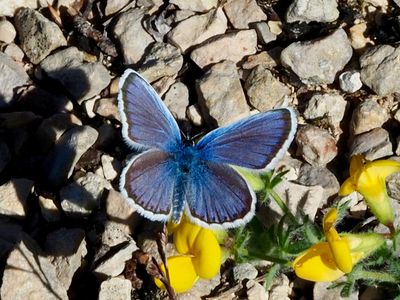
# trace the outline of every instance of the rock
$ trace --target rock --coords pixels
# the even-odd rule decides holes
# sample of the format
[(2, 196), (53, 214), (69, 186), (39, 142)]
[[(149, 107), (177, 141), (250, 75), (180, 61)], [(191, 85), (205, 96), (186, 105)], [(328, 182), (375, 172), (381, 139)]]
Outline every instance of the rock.
[(47, 183), (55, 186), (59, 186), (65, 182), (72, 174), (75, 165), (83, 154), (95, 143), (98, 133), (95, 129), (89, 126), (75, 126), (64, 133), (57, 141), (45, 160), (44, 167), (44, 172), (47, 179)]
[(115, 278), (111, 278), (101, 283), (100, 288), (98, 299), (99, 300), (108, 300), (112, 299), (125, 300), (129, 300), (131, 299), (131, 295), (132, 285), (130, 280), (122, 278), (117, 277)]
[(271, 69), (277, 66), (277, 63), (267, 51), (262, 51), (257, 54), (251, 55), (246, 57), (241, 67), (245, 70), (250, 70), (258, 66), (268, 69)]
[(383, 96), (400, 91), (400, 46), (396, 47), (396, 48), (389, 45), (379, 45), (364, 54), (360, 57), (361, 77), (362, 82), (372, 89), (376, 93), (381, 96)]
[(7, 257), (9, 253), (21, 239), (23, 235), (23, 233), (21, 225), (14, 223), (13, 220), (4, 220), (4, 218), (0, 220), (0, 258), (1, 258), (3, 262)]
[(3, 276), (1, 290), (1, 299), (36, 299), (51, 300), (55, 299), (68, 300), (67, 292), (65, 288), (59, 280), (56, 275), (55, 267), (50, 262), (47, 257), (43, 256), (41, 251), (33, 240), (27, 236), (17, 244), (10, 254), (7, 260)]
[(49, 199), (42, 196), (39, 196), (38, 198), (42, 216), (48, 222), (56, 222), (60, 221), (60, 211), (52, 199)]
[(117, 102), (115, 98), (103, 98), (96, 100), (93, 107), (93, 112), (96, 114), (108, 119), (116, 120), (120, 120), (120, 117), (117, 105)]
[(339, 84), (342, 91), (349, 93), (353, 93), (361, 89), (362, 85), (360, 74), (358, 71), (353, 70), (351, 71), (347, 71), (342, 73), (339, 77)]
[(277, 36), (273, 33), (271, 31), (267, 23), (265, 22), (258, 22), (254, 24), (253, 27), (256, 31), (259, 39), (264, 45), (266, 45), (271, 42), (276, 40)]
[(393, 146), (390, 140), (389, 133), (384, 129), (380, 128), (376, 128), (368, 132), (355, 136), (351, 144), (350, 149), (350, 156), (358, 154), (364, 155), (365, 159), (371, 161), (387, 156), (394, 154), (392, 148)]
[(359, 299), (357, 290), (353, 290), (349, 297), (342, 297), (341, 294), (342, 290), (342, 286), (341, 285), (334, 287), (330, 286), (333, 284), (330, 282), (316, 282), (313, 289), (313, 297), (314, 299), (335, 300), (357, 300)]
[(61, 206), (66, 215), (72, 217), (85, 217), (92, 213), (93, 210), (99, 207), (99, 200), (102, 195), (104, 189), (112, 189), (110, 183), (103, 178), (89, 171), (85, 176), (79, 178), (75, 181), (66, 186), (61, 189), (60, 194)]
[[(175, 10), (172, 15), (171, 18), (172, 23), (178, 23), (196, 14), (194, 13), (196, 12), (189, 10)], [(193, 2), (189, 2), (187, 3), (191, 3)], [(194, 2), (192, 3), (196, 3), (198, 2)]]
[(394, 199), (398, 201), (400, 201), (400, 172), (396, 172), (398, 173), (391, 174), (391, 175), (387, 177), (386, 182), (387, 191), (389, 196)]
[(106, 3), (104, 11), (105, 15), (108, 16), (112, 15), (118, 12), (124, 8), (130, 1), (131, 0), (107, 0)]
[(233, 275), (235, 282), (239, 282), (239, 283), (246, 279), (250, 279), (251, 280), (256, 278), (258, 274), (257, 270), (252, 264), (248, 263), (243, 263), (236, 265), (233, 269)]
[(268, 300), (269, 298), (268, 293), (264, 286), (259, 283), (255, 280), (250, 280), (246, 282), (247, 296), (247, 298), (245, 299), (252, 300)]
[(37, 72), (36, 75), (40, 80), (43, 75), (43, 72), (49, 77), (59, 82), (78, 103), (82, 103), (83, 101), (98, 95), (110, 82), (111, 78), (109, 73), (102, 63), (96, 62), (84, 62), (85, 58), (83, 53), (74, 47), (70, 47), (57, 52), (49, 56), (40, 63), (40, 68)]
[(287, 86), (274, 77), (272, 73), (260, 65), (252, 70), (250, 74), (247, 78), (245, 83), (245, 87), (249, 102), (255, 108), (260, 111), (265, 111), (287, 104), (291, 91)]
[(140, 8), (150, 8), (149, 12), (156, 11), (162, 4), (163, 6), (163, 0), (137, 0), (136, 3), (136, 5)]
[(313, 166), (305, 163), (301, 165), (298, 177), (296, 180), (296, 182), (302, 185), (309, 186), (321, 186), (324, 190), (324, 198), (328, 198), (334, 195), (336, 195), (340, 187), (340, 185), (336, 177), (330, 170), (325, 167), (321, 166)]
[(34, 9), (36, 9), (38, 6), (37, 0), (15, 0), (11, 1), (7, 0), (0, 0), (0, 16), (2, 16), (13, 17), (17, 9), (23, 7), (28, 7)]
[(23, 218), (26, 216), (27, 208), (27, 201), (33, 185), (33, 181), (27, 179), (20, 178), (16, 179), (12, 179), (9, 181), (0, 185), (0, 214), (14, 217), (19, 218)]
[(23, 8), (18, 10), (14, 18), (15, 24), (22, 49), (31, 61), (32, 63), (37, 64), (50, 54), (54, 50), (61, 46), (65, 46), (67, 44), (62, 32), (56, 24), (50, 21), (38, 12), (29, 8)]
[(270, 289), (269, 294), (269, 300), (288, 300), (290, 299), (289, 295), (291, 295), (292, 290), (289, 279), (288, 279), (286, 275), (282, 274), (280, 276), (274, 279), (274, 282)]
[(132, 232), (129, 227), (122, 223), (110, 221), (107, 221), (104, 226), (104, 230), (101, 236), (101, 246), (107, 249), (107, 250), (122, 243), (132, 241), (132, 239), (130, 235)]
[(85, 100), (81, 105), (83, 106), (84, 110), (89, 118), (94, 118), (96, 115), (94, 111), (94, 108), (98, 99), (95, 99), (98, 97), (90, 99), (89, 100)]
[(40, 116), (28, 111), (15, 111), (17, 112), (1, 113), (0, 112), (1, 127), (4, 129), (16, 129), (34, 124), (41, 119)]
[(132, 253), (139, 249), (133, 240), (129, 241), (120, 247), (119, 251), (118, 251), (112, 256), (104, 260), (94, 269), (94, 273), (100, 277), (114, 277), (120, 275), (123, 271), (125, 267), (125, 262), (132, 258)]
[(11, 59), (7, 55), (0, 52), (0, 72), (3, 76), (0, 76), (0, 108), (8, 107), (10, 103), (17, 95), (17, 89), (22, 86), (28, 83), (29, 77), (23, 68)]
[(201, 115), (199, 106), (196, 104), (188, 106), (186, 113), (187, 116), (190, 121), (196, 126), (202, 126), (203, 124), (203, 120)]
[(164, 97), (164, 102), (169, 110), (176, 120), (182, 120), (186, 119), (186, 111), (189, 104), (189, 91), (185, 84), (181, 82), (175, 82), (170, 88), (167, 92)]
[(369, 34), (368, 33), (368, 28), (367, 22), (364, 21), (354, 25), (349, 28), (349, 36), (351, 43), (352, 47), (355, 51), (360, 52), (367, 47), (374, 45), (374, 41), (372, 40), (371, 39)]
[(131, 206), (128, 203), (120, 193), (112, 189), (108, 191), (106, 199), (106, 211), (108, 219), (112, 221), (120, 224), (124, 224), (128, 228), (125, 232), (131, 233), (136, 225), (139, 219), (136, 214), (136, 210)]
[(9, 149), (7, 145), (4, 141), (0, 140), (0, 174), (10, 161), (11, 159), (11, 154)]
[(257, 4), (256, 0), (229, 0), (224, 6), (224, 10), (230, 22), (235, 29), (249, 29), (249, 24), (261, 21), (267, 21), (267, 15), (263, 11)]
[(169, 41), (184, 53), (190, 48), (201, 43), (211, 37), (225, 33), (227, 26), (227, 20), (221, 8), (213, 9), (207, 13), (190, 17), (181, 22), (169, 32), (168, 37)]
[[(193, 287), (188, 292), (179, 294), (177, 296), (177, 300), (186, 300), (201, 299), (210, 298), (208, 297), (207, 297), (216, 287), (220, 285), (221, 279), (219, 272), (215, 277), (210, 280), (202, 279), (197, 280)], [(226, 298), (229, 299), (234, 299), (232, 298)]]
[(68, 290), (70, 286), (75, 273), (81, 266), (82, 262), (82, 258), (86, 256), (87, 252), (85, 238), (85, 234), (84, 230), (77, 228), (69, 229), (63, 228), (49, 233), (46, 238), (45, 246), (50, 256), (49, 259), (56, 269), (56, 273), (58, 278), (65, 288)]
[(366, 100), (360, 103), (353, 111), (351, 122), (351, 132), (355, 135), (363, 133), (382, 126), (389, 118), (389, 114), (385, 108), (380, 105), (375, 101), (370, 99), (366, 99)]
[(35, 134), (34, 138), (37, 143), (36, 151), (39, 153), (47, 153), (58, 139), (61, 137), (64, 132), (78, 125), (82, 125), (82, 123), (75, 115), (66, 113), (58, 113), (42, 121)]
[[(205, 66), (225, 60), (229, 60), (235, 62), (239, 62), (245, 56), (256, 53), (257, 43), (257, 35), (255, 30), (243, 30), (241, 31), (229, 33), (212, 38), (191, 52), (190, 57), (200, 68), (204, 68)], [(235, 45), (235, 47), (231, 47), (231, 45)]]
[(121, 162), (117, 161), (114, 157), (104, 154), (101, 158), (101, 162), (104, 176), (104, 178), (111, 181), (115, 179), (117, 177), (121, 170)]
[(281, 60), (283, 65), (290, 68), (300, 79), (304, 84), (331, 84), (335, 79), (336, 73), (342, 70), (352, 56), (352, 48), (345, 32), (343, 29), (338, 29), (330, 35), (321, 39), (304, 42), (296, 42), (291, 44), (282, 51), (281, 56)]
[(304, 117), (309, 120), (326, 119), (327, 122), (335, 132), (337, 136), (342, 132), (340, 128), (340, 123), (344, 116), (347, 104), (343, 97), (339, 94), (333, 93), (315, 93), (310, 99), (307, 103), (304, 113)]
[(203, 12), (208, 11), (218, 5), (218, 0), (202, 0), (196, 1), (176, 0), (170, 0), (170, 3), (173, 4), (177, 5), (181, 10), (187, 10), (199, 12)]
[(327, 0), (323, 1), (317, 0), (294, 0), (289, 7), (286, 13), (286, 20), (288, 23), (299, 22), (303, 22), (307, 23), (312, 22), (319, 22), (323, 23), (332, 22), (338, 19), (339, 15), (339, 11), (337, 8), (338, 5), (336, 0)]
[(298, 151), (301, 156), (309, 163), (314, 166), (323, 166), (329, 163), (332, 159), (336, 157), (337, 153), (337, 148), (335, 140), (326, 130), (310, 125), (306, 125), (299, 128), (296, 135), (295, 139), (298, 146)]
[(226, 61), (213, 65), (210, 69), (201, 79), (197, 81), (197, 88), (200, 106), (203, 112), (203, 116), (208, 124), (221, 126), (225, 125), (234, 120), (249, 115), (250, 111), (245, 98), (235, 64), (230, 61)]
[(400, 156), (400, 137), (398, 137), (396, 141), (397, 143), (397, 147), (395, 151), (395, 154), (398, 156)]
[(10, 57), (15, 61), (18, 62), (22, 62), (23, 59), (25, 55), (21, 48), (15, 44), (13, 43), (11, 43), (7, 45), (4, 50), (4, 54), (8, 55)]
[(142, 21), (146, 14), (146, 9), (130, 9), (120, 15), (113, 28), (113, 34), (115, 39), (119, 42), (124, 59), (125, 65), (137, 64), (142, 57), (145, 52), (145, 49), (154, 41), (152, 37), (146, 32), (142, 26)]
[[(317, 211), (319, 207), (326, 203), (327, 199), (324, 196), (324, 190), (320, 185), (310, 186), (304, 186), (285, 179), (275, 187), (274, 190), (280, 197), (287, 206), (293, 215), (298, 215), (299, 210), (310, 218), (310, 220), (314, 220)], [(281, 209), (276, 203), (275, 201), (270, 201), (269, 205), (261, 208), (259, 213), (260, 219), (267, 227), (278, 223), (284, 214)]]
[(14, 41), (14, 40), (16, 36), (16, 31), (12, 23), (7, 20), (8, 19), (2, 18), (0, 20), (0, 41), (5, 43), (8, 44)]
[(149, 83), (153, 82), (163, 77), (168, 76), (174, 76), (178, 73), (181, 68), (183, 64), (183, 58), (179, 50), (175, 47), (169, 44), (160, 42), (156, 42), (150, 46), (148, 50), (149, 52), (144, 58), (138, 71)]

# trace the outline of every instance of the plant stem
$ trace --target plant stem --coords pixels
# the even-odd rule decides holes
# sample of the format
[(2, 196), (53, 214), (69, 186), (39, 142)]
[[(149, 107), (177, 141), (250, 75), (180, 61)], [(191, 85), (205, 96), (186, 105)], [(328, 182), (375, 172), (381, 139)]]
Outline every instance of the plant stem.
[(283, 212), (284, 214), (288, 215), (291, 220), (294, 224), (299, 225), (298, 221), (296, 219), (289, 209), (276, 192), (271, 189), (269, 190), (268, 190), (267, 194), (271, 195), (274, 200)]
[(374, 272), (370, 271), (360, 270), (351, 275), (356, 280), (358, 279), (371, 280), (383, 282), (398, 283), (399, 279), (392, 275), (388, 273), (382, 272)]

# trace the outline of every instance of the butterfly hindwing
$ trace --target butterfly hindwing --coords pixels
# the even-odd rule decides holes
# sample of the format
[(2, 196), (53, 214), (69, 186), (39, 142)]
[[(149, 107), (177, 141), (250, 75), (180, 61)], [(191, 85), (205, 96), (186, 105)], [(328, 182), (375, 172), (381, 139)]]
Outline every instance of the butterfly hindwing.
[(254, 214), (256, 200), (256, 196), (248, 184), (234, 169), (227, 165), (208, 162), (196, 170), (191, 171), (197, 176), (190, 176), (186, 184), (186, 198), (187, 204), (186, 213), (193, 222), (203, 227), (218, 228), (230, 228), (239, 226), (248, 222)]
[(132, 159), (123, 170), (121, 174), (120, 189), (122, 193), (128, 201), (130, 205), (137, 209), (139, 213), (152, 220), (162, 221), (166, 222), (170, 217), (174, 195), (176, 182), (176, 177), (173, 170), (173, 163), (170, 158), (169, 154), (157, 149), (152, 149), (142, 153)]
[(278, 160), (281, 159), (292, 141), (297, 127), (296, 116), (293, 110), (288, 108), (282, 108), (256, 114), (227, 126), (216, 129), (204, 136), (196, 146), (198, 150), (202, 152), (204, 159), (210, 161), (218, 163), (229, 164), (251, 169), (261, 170), (274, 168)]
[(173, 117), (165, 105), (149, 83), (136, 72), (128, 68), (121, 78), (119, 85), (118, 105), (121, 117), (123, 138), (131, 146), (137, 148), (154, 148), (168, 150), (174, 147), (181, 142), (181, 138), (179, 128)]

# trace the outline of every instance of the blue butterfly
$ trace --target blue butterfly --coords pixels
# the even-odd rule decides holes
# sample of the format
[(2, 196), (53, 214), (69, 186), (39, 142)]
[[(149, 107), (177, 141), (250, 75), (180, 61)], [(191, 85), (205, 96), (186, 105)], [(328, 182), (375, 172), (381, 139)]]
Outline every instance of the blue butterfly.
[(292, 109), (282, 108), (257, 114), (212, 131), (201, 138), (197, 145), (183, 137), (175, 120), (153, 88), (135, 71), (128, 69), (122, 76), (119, 85), (118, 105), (121, 117), (123, 138), (130, 147), (144, 151), (131, 159), (121, 173), (120, 190), (129, 203), (143, 216), (152, 220), (165, 222), (171, 219), (175, 223), (179, 223), (183, 213), (194, 223), (203, 227), (216, 229), (237, 227), (248, 222), (254, 216), (256, 196), (249, 184), (231, 165), (261, 171), (274, 168), (279, 159), (284, 155), (294, 137), (297, 125), (296, 116)]

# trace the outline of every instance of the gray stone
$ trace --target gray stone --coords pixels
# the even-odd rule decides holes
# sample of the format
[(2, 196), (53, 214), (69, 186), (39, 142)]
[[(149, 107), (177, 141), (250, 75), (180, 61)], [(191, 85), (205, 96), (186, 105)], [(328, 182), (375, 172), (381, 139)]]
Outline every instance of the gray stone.
[(65, 46), (67, 44), (62, 32), (56, 24), (50, 21), (38, 12), (29, 8), (23, 8), (18, 10), (14, 18), (15, 23), (22, 49), (31, 61), (32, 63), (37, 64), (47, 56), (54, 50), (61, 46)]
[(372, 89), (376, 93), (381, 96), (387, 95), (396, 92), (400, 92), (400, 46), (394, 47), (387, 45), (380, 45), (371, 49), (360, 57), (361, 77), (362, 82)]
[(82, 259), (87, 253), (84, 230), (79, 228), (71, 229), (62, 228), (47, 235), (45, 245), (46, 249), (50, 255), (49, 258), (51, 262), (55, 267), (57, 276), (60, 281), (67, 290), (69, 289), (73, 277), (78, 268), (81, 267)]
[(245, 285), (246, 285), (247, 292), (246, 290), (247, 295), (247, 298), (245, 299), (252, 300), (267, 300), (269, 299), (268, 292), (263, 285), (262, 285), (255, 280), (248, 280)]
[(29, 77), (23, 68), (15, 62), (8, 56), (0, 52), (0, 72), (3, 76), (0, 76), (0, 108), (8, 107), (10, 103), (17, 95), (16, 89), (27, 84), (29, 80)]
[(168, 76), (174, 76), (178, 73), (181, 68), (183, 64), (183, 58), (179, 50), (175, 47), (169, 44), (160, 42), (156, 42), (150, 46), (148, 50), (149, 52), (144, 58), (138, 71), (149, 83), (153, 82), (163, 77)]
[[(120, 121), (120, 115), (118, 110), (117, 101), (115, 98), (103, 98), (99, 99), (94, 102), (93, 111), (96, 114), (108, 119), (116, 120)], [(84, 103), (91, 101), (89, 100)]]
[(54, 186), (59, 186), (62, 184), (72, 175), (75, 165), (83, 154), (94, 144), (98, 136), (98, 132), (93, 128), (89, 126), (75, 126), (67, 131), (59, 138), (50, 152), (47, 156), (44, 163), (44, 170), (48, 183)]
[(39, 196), (38, 200), (43, 218), (48, 222), (56, 222), (60, 221), (60, 215), (61, 217), (60, 211), (52, 199), (49, 199), (42, 196)]
[(208, 124), (215, 126), (215, 125), (222, 126), (242, 117), (249, 115), (250, 111), (245, 98), (235, 64), (230, 61), (224, 61), (224, 62), (213, 65), (210, 69), (197, 83), (197, 88), (200, 106), (203, 112), (203, 116)]
[(336, 74), (343, 69), (352, 56), (352, 48), (345, 32), (343, 29), (338, 29), (330, 35), (321, 39), (303, 42), (297, 42), (293, 43), (284, 49), (281, 54), (281, 60), (283, 65), (291, 68), (294, 73), (300, 78), (303, 83), (308, 84), (329, 84), (334, 82)]
[(51, 300), (55, 299), (64, 300), (68, 300), (67, 292), (65, 288), (59, 280), (56, 275), (55, 267), (50, 263), (49, 259), (42, 254), (42, 252), (33, 240), (26, 236), (22, 241), (17, 244), (8, 257), (3, 275), (0, 295), (2, 299), (36, 299)]
[(106, 16), (108, 16), (112, 15), (121, 10), (131, 1), (129, 0), (107, 0), (106, 5), (104, 11)]
[(82, 103), (83, 101), (98, 95), (102, 90), (108, 86), (111, 80), (110, 74), (103, 64), (98, 62), (85, 62), (85, 54), (74, 47), (69, 47), (69, 48), (59, 51), (49, 56), (40, 63), (40, 69), (38, 69), (36, 75), (40, 80), (43, 75), (43, 72), (49, 77), (60, 82), (71, 95), (78, 103)]
[[(199, 278), (194, 285), (190, 290), (184, 293), (181, 293), (177, 295), (177, 300), (185, 300), (202, 299), (209, 298), (211, 297), (207, 297), (216, 287), (220, 285), (221, 281), (221, 277), (219, 273), (216, 276), (210, 280), (203, 279)], [(232, 298), (226, 298), (226, 300), (230, 299), (234, 299)], [(223, 299), (222, 297), (221, 300)]]
[(326, 199), (334, 195), (339, 191), (340, 185), (336, 177), (330, 170), (325, 167), (321, 166), (313, 166), (306, 163), (300, 167), (298, 178), (296, 180), (297, 183), (307, 186), (313, 186), (317, 185), (324, 188), (324, 194)]
[(150, 8), (151, 10), (155, 10), (160, 7), (164, 3), (163, 0), (136, 0), (136, 5), (140, 8)]
[(189, 120), (196, 126), (202, 126), (204, 122), (203, 123), (203, 118), (202, 118), (199, 106), (196, 104), (192, 105), (190, 105), (187, 109), (186, 114)]
[(78, 178), (77, 180), (62, 188), (60, 192), (61, 207), (67, 216), (76, 217), (85, 217), (92, 213), (93, 210), (99, 207), (99, 201), (104, 189), (112, 189), (110, 183), (103, 178), (89, 171), (85, 176)]
[(271, 31), (267, 23), (265, 22), (256, 22), (252, 27), (256, 30), (259, 40), (265, 45), (266, 45), (271, 42), (276, 40), (277, 36), (273, 33)]
[(355, 135), (363, 133), (382, 126), (389, 118), (389, 114), (385, 108), (380, 105), (375, 101), (370, 99), (366, 99), (366, 100), (360, 103), (354, 110), (352, 115), (351, 124), (351, 132)]
[(261, 21), (267, 21), (267, 15), (263, 11), (257, 4), (256, 0), (229, 0), (224, 6), (224, 10), (230, 22), (235, 29), (249, 29), (249, 24)]
[[(257, 35), (255, 30), (240, 30), (242, 31), (233, 32), (211, 38), (192, 51), (190, 57), (201, 69), (211, 64), (220, 62), (224, 60), (229, 60), (236, 63), (243, 59), (243, 57), (256, 53), (257, 49)], [(235, 44), (235, 48), (231, 46)]]
[[(350, 295), (349, 297), (342, 297), (341, 295), (342, 289), (343, 289), (341, 285), (334, 287), (332, 287), (332, 283), (330, 282), (316, 282), (313, 289), (313, 299), (335, 300), (357, 300), (359, 299), (358, 294), (358, 292), (355, 288), (353, 291)], [(341, 281), (343, 280), (338, 280)]]
[(138, 216), (135, 209), (131, 206), (129, 204), (120, 193), (112, 189), (108, 191), (106, 199), (106, 213), (109, 220), (119, 224), (124, 225), (127, 229), (123, 232), (132, 233), (135, 227), (139, 220)]
[(355, 136), (351, 144), (350, 149), (350, 156), (358, 154), (362, 154), (367, 160), (371, 161), (380, 158), (394, 154), (392, 148), (393, 146), (390, 140), (389, 133), (384, 129), (380, 128), (376, 128), (368, 132)]
[(4, 16), (13, 17), (18, 8), (24, 7), (28, 7), (34, 9), (36, 9), (38, 6), (37, 0), (12, 0), (14, 1), (6, 0), (0, 0), (0, 16)]
[(122, 243), (132, 241), (132, 239), (129, 234), (131, 234), (130, 228), (124, 224), (111, 221), (107, 221), (105, 224), (104, 230), (101, 236), (101, 243), (102, 247), (107, 247), (107, 249), (113, 247)]
[(169, 110), (176, 120), (182, 120), (186, 119), (186, 111), (189, 104), (189, 91), (185, 84), (181, 82), (175, 82), (170, 88), (167, 92), (164, 97), (164, 102)]
[(342, 91), (349, 93), (353, 93), (357, 91), (362, 88), (361, 76), (360, 72), (353, 70), (351, 71), (347, 71), (342, 73), (339, 77), (339, 84)]
[(7, 20), (8, 19), (3, 18), (1, 19), (0, 20), (0, 41), (8, 44), (9, 43), (13, 42), (16, 36), (16, 31), (12, 23)]
[(387, 177), (386, 181), (386, 185), (388, 193), (389, 196), (397, 200), (398, 201), (400, 201), (400, 172), (397, 172)]
[(291, 92), (290, 88), (281, 82), (276, 78), (273, 75), (269, 70), (261, 66), (257, 66), (259, 67), (254, 68), (246, 79), (245, 86), (246, 91), (250, 104), (258, 110), (261, 111), (266, 111), (278, 107), (282, 106), (287, 103)]
[(113, 32), (115, 39), (119, 42), (124, 59), (125, 65), (135, 64), (139, 62), (145, 52), (145, 50), (154, 40), (144, 29), (142, 26), (142, 21), (146, 15), (147, 9), (130, 9), (120, 15), (113, 28)]
[(218, 5), (218, 0), (200, 0), (196, 1), (178, 0), (170, 0), (170, 3), (177, 5), (181, 10), (187, 10), (199, 12), (205, 12), (210, 10)]
[(399, 136), (396, 140), (397, 144), (396, 151), (395, 149), (395, 154), (398, 156), (400, 156), (400, 138)]
[(251, 264), (249, 263), (243, 263), (236, 265), (233, 269), (233, 275), (235, 282), (240, 282), (246, 279), (254, 279), (257, 277), (258, 273), (257, 269)]
[(94, 273), (100, 277), (114, 277), (120, 275), (123, 271), (125, 267), (125, 262), (132, 258), (133, 252), (139, 249), (133, 240), (122, 246), (120, 250), (116, 252), (113, 256), (103, 261), (94, 269)]
[(290, 282), (286, 275), (285, 276), (282, 272), (279, 276), (275, 278), (273, 284), (270, 289), (269, 294), (269, 300), (288, 300), (292, 299), (288, 296), (292, 294), (292, 290)]
[(7, 45), (4, 50), (4, 53), (10, 57), (15, 61), (18, 62), (22, 62), (23, 59), (25, 55), (21, 48), (15, 44), (13, 43), (11, 43)]
[(122, 166), (121, 167), (121, 162), (117, 160), (113, 157), (106, 154), (102, 155), (101, 160), (101, 161), (104, 178), (111, 181), (115, 179), (120, 173)]
[(306, 125), (299, 128), (296, 135), (295, 139), (298, 146), (298, 151), (301, 156), (309, 163), (314, 166), (323, 166), (330, 162), (337, 154), (337, 148), (335, 139), (325, 130), (311, 125)]
[(11, 154), (9, 149), (7, 145), (4, 141), (0, 140), (0, 174), (9, 162), (10, 162), (11, 158)]
[(27, 179), (19, 178), (17, 179), (12, 179), (8, 182), (4, 183), (0, 186), (0, 214), (14, 217), (19, 218), (23, 218), (26, 216), (27, 208), (27, 201), (33, 185), (33, 181)]
[(130, 280), (122, 278), (117, 277), (115, 278), (111, 278), (101, 283), (100, 288), (98, 299), (99, 300), (108, 300), (112, 299), (119, 300), (131, 300), (131, 296), (132, 284)]
[(263, 51), (256, 54), (252, 55), (246, 57), (241, 67), (245, 70), (250, 70), (258, 66), (260, 66), (267, 69), (271, 69), (277, 66), (278, 65), (275, 59), (266, 51)]
[(289, 23), (298, 22), (296, 21), (309, 23), (314, 21), (323, 23), (328, 22), (332, 22), (338, 19), (339, 15), (339, 11), (337, 8), (338, 5), (336, 0), (294, 0), (287, 10), (286, 15), (286, 21)]
[(216, 9), (212, 9), (207, 13), (200, 15), (195, 15), (186, 19), (173, 28), (168, 35), (168, 38), (171, 43), (180, 48), (182, 52), (187, 52), (187, 50), (193, 46), (197, 45), (211, 37), (221, 34), (225, 33), (227, 26), (227, 20), (221, 8)]

